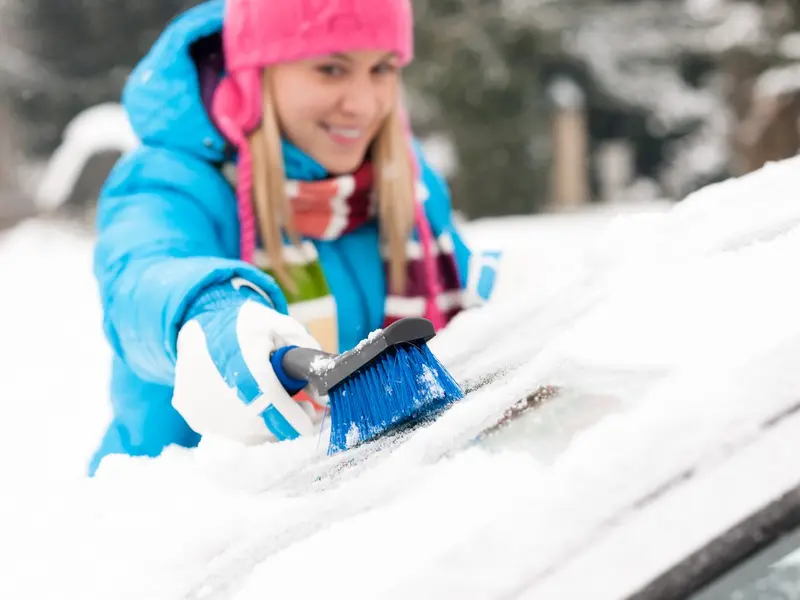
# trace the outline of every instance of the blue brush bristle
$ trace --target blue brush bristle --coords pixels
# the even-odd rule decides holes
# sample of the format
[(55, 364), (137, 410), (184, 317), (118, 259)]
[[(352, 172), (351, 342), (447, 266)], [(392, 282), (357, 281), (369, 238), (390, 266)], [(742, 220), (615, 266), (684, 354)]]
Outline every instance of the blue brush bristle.
[(331, 415), (331, 435), (328, 453), (332, 454), (375, 438), (399, 425), (426, 418), (440, 411), (464, 396), (458, 384), (425, 344), (400, 344), (386, 351), (382, 356), (352, 375), (329, 392)]

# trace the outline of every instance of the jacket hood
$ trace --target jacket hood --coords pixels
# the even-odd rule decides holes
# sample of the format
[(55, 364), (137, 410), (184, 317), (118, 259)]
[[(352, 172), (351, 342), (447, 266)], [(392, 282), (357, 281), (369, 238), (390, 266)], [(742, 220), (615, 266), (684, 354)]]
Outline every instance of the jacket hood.
[(201, 40), (220, 34), (223, 22), (224, 0), (211, 0), (187, 11), (174, 19), (165, 29), (151, 49), (135, 68), (128, 79), (122, 95), (122, 102), (137, 137), (147, 145), (177, 148), (211, 161), (220, 161), (224, 158), (227, 144), (219, 131), (214, 125), (203, 102), (197, 63), (192, 51)]

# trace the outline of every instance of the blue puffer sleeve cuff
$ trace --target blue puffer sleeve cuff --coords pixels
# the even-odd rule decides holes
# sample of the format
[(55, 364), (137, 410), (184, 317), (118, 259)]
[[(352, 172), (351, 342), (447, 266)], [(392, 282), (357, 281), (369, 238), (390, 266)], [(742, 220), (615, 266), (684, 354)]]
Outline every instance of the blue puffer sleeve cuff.
[(284, 346), (273, 353), (271, 359), (271, 363), (276, 376), (283, 387), (289, 394), (293, 396), (299, 392), (308, 385), (308, 381), (297, 379), (287, 373), (283, 367), (282, 362), (285, 354), (298, 346)]
[(289, 314), (285, 297), (273, 279), (259, 269), (240, 260), (208, 257), (185, 257), (168, 259), (142, 260), (131, 266), (117, 279), (115, 292), (106, 307), (104, 324), (107, 336), (118, 355), (144, 380), (169, 386), (173, 381), (178, 331), (192, 312), (201, 309), (203, 302), (221, 301), (219, 286), (230, 285), (232, 281), (245, 281), (266, 294), (272, 307), (283, 314)]
[(241, 305), (242, 301), (247, 300), (258, 302), (271, 308), (275, 307), (268, 294), (247, 280), (239, 278), (238, 278), (213, 285), (201, 292), (195, 299), (189, 307), (178, 328), (203, 313), (231, 308)]

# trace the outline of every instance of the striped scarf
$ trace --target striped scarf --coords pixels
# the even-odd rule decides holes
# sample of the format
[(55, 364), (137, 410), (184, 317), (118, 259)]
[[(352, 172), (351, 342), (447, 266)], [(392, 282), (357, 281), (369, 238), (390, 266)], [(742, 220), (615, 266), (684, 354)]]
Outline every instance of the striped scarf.
[[(463, 309), (463, 299), (452, 237), (449, 233), (433, 231), (422, 207), (429, 191), (418, 182), (415, 226), (413, 234), (407, 243), (407, 273), (405, 289), (400, 294), (386, 293), (384, 327), (404, 317), (425, 317), (431, 319), (437, 328), (442, 327)], [(374, 199), (372, 166), (367, 162), (354, 174), (314, 181), (287, 180), (287, 189), (294, 225), (300, 235), (308, 240), (334, 240), (359, 228), (376, 217), (377, 207)], [(325, 349), (334, 352), (338, 351), (336, 308), (313, 243), (307, 240), (299, 248), (288, 243), (284, 247), (284, 259), (290, 275), (298, 288), (294, 294), (285, 290), (292, 315), (305, 324)], [(383, 242), (380, 247), (388, 289), (389, 273), (388, 248)], [(263, 251), (257, 251), (253, 261), (270, 274), (269, 264)]]

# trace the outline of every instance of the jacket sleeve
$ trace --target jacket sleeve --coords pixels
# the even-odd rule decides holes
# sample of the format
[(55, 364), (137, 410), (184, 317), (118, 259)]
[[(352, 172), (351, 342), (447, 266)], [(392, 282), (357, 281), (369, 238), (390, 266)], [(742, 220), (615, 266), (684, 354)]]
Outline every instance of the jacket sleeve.
[(422, 182), (427, 188), (429, 195), (426, 205), (426, 213), (433, 227), (440, 234), (448, 232), (453, 240), (456, 260), (462, 287), (465, 291), (468, 305), (480, 305), (489, 299), (493, 290), (497, 269), (501, 256), (500, 252), (490, 250), (478, 252), (473, 252), (464, 240), (453, 220), (450, 194), (448, 185), (444, 178), (432, 168), (423, 155), (421, 147), (417, 142), (416, 148)]
[(239, 277), (245, 279), (268, 294), (275, 309), (287, 313), (286, 301), (274, 280), (257, 268), (238, 259), (239, 230), (234, 192), (216, 167), (180, 151), (142, 146), (119, 161), (108, 178), (98, 203), (97, 236), (94, 258), (94, 271), (99, 287), (104, 314), (104, 331), (115, 353), (143, 380), (164, 385), (173, 384), (177, 336), (187, 311), (202, 292), (213, 285)]

